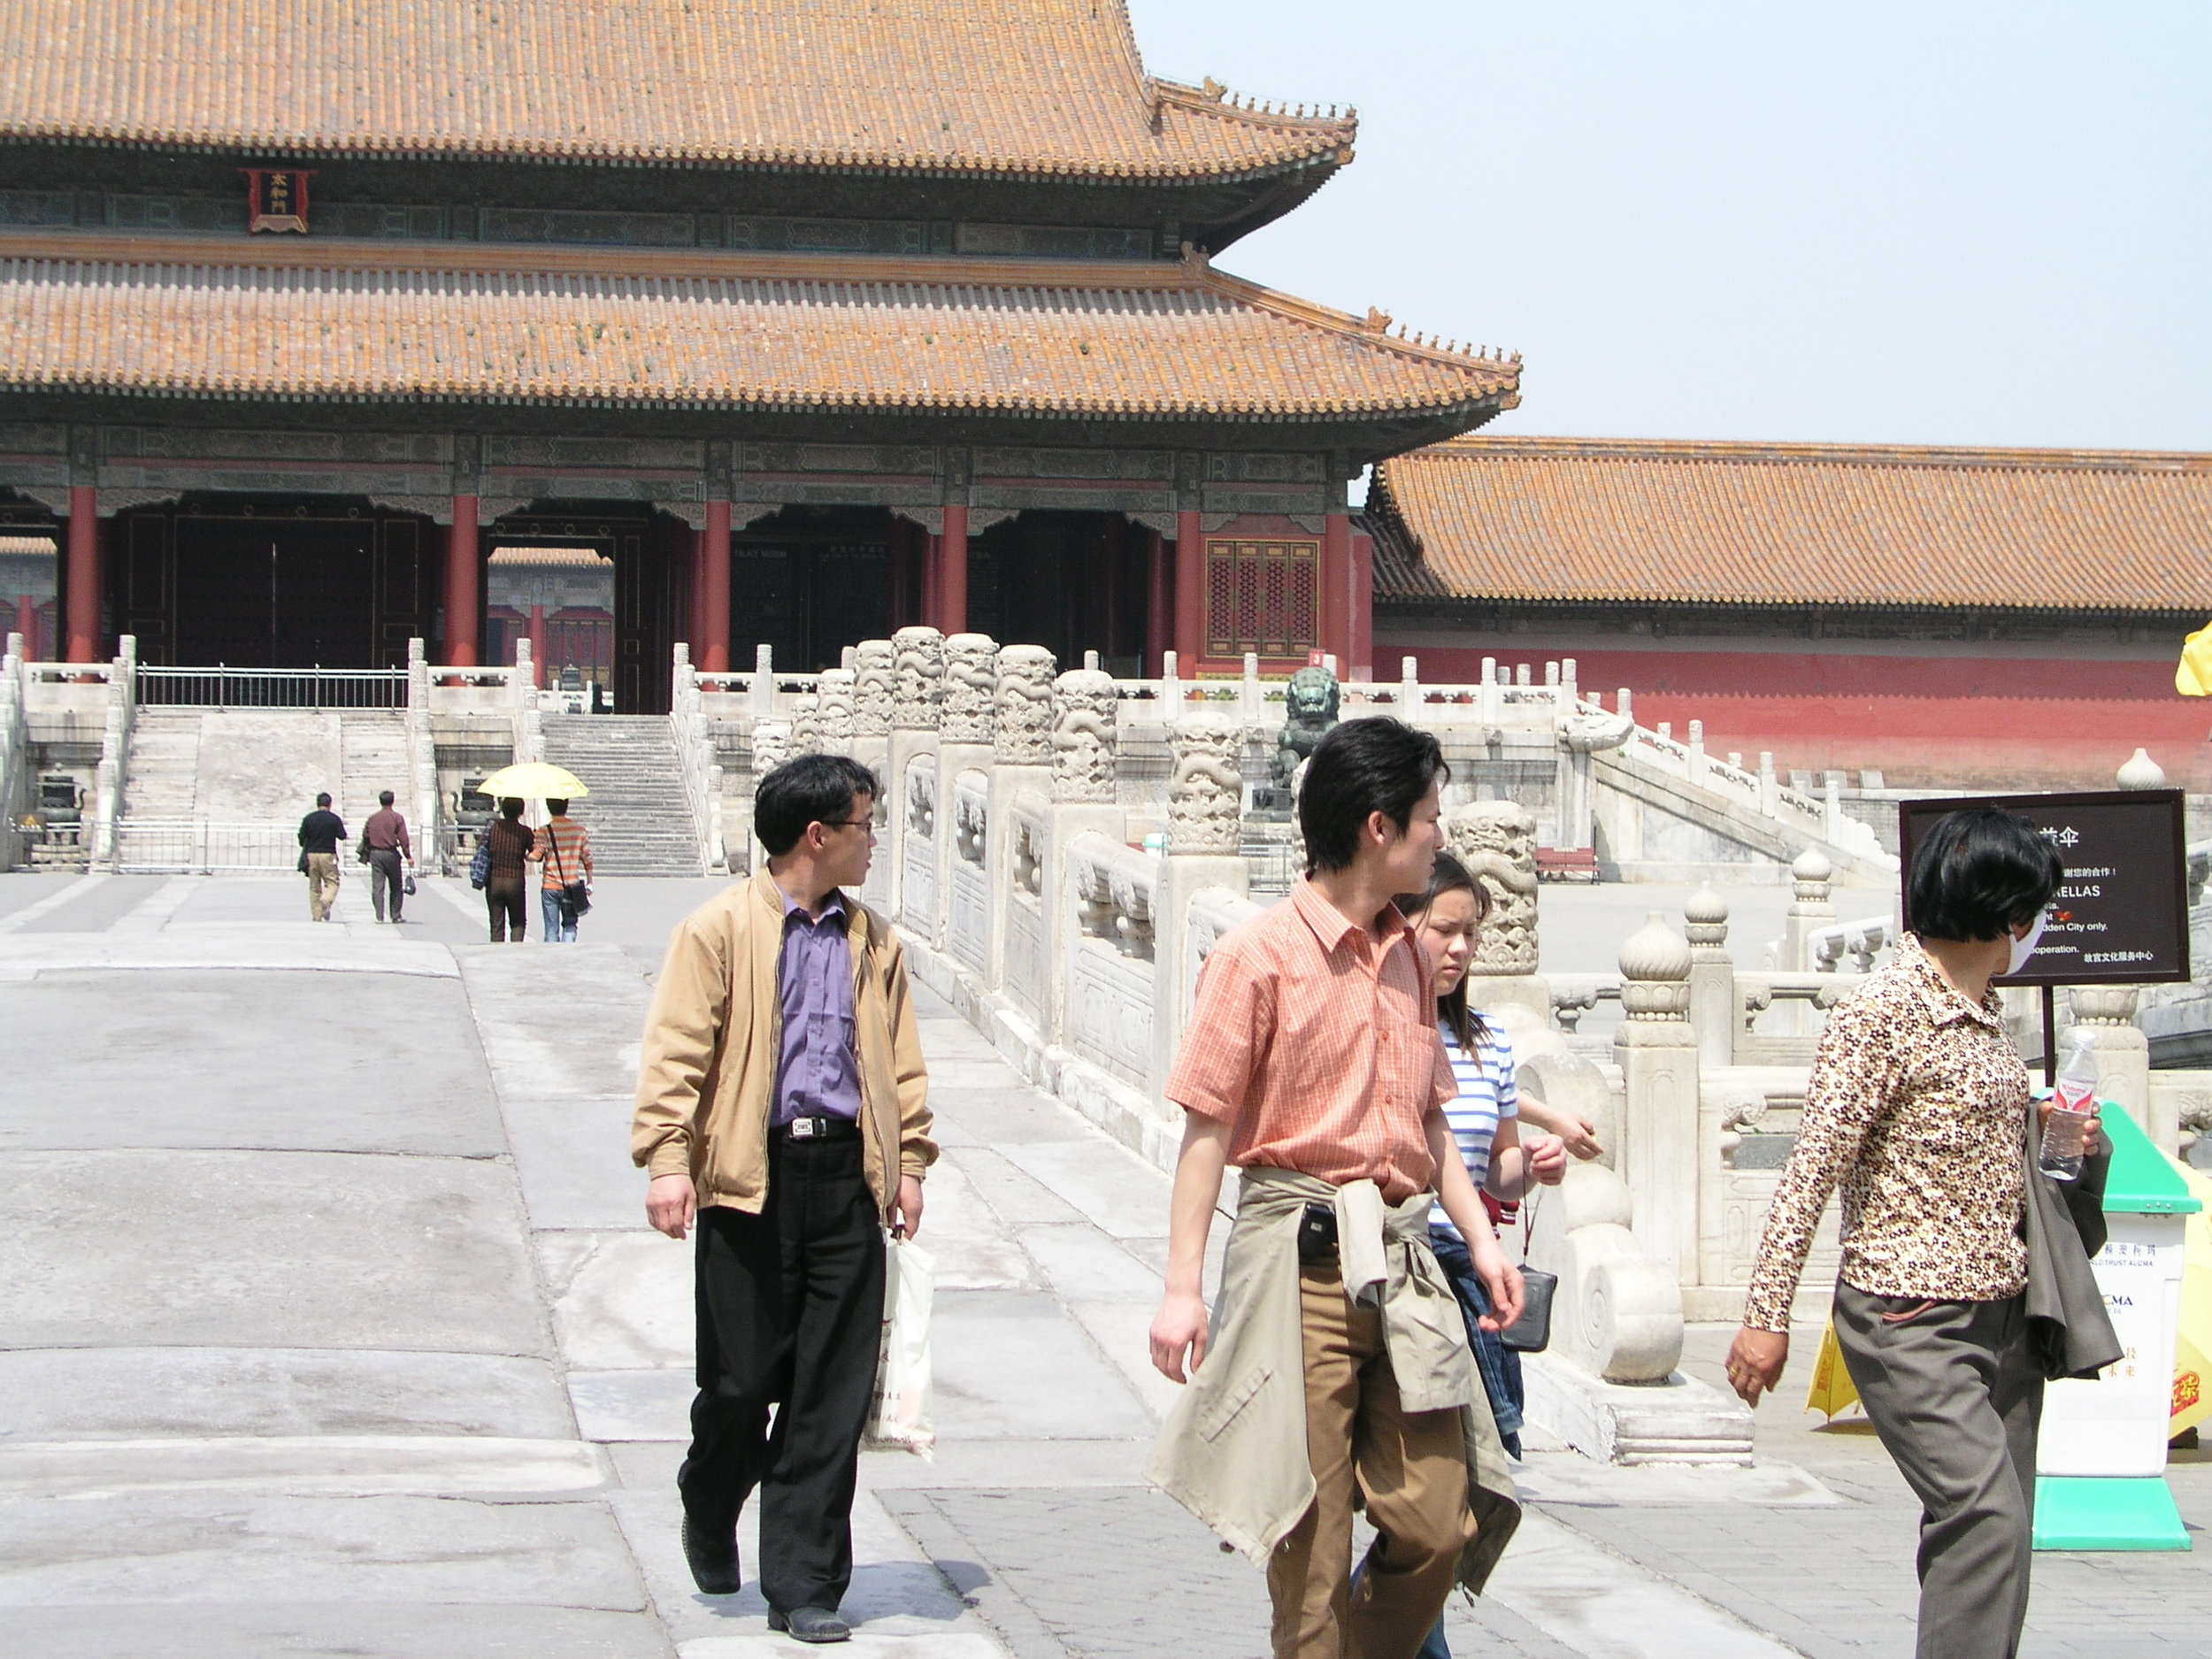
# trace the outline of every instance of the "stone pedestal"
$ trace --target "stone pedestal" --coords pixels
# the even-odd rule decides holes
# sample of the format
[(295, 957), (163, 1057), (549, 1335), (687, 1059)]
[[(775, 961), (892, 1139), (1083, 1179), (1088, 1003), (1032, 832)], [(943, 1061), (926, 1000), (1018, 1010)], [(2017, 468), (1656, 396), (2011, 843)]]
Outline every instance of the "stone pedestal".
[(1647, 1253), (1672, 1271), (1678, 1282), (1694, 1283), (1698, 1270), (1699, 1112), (1700, 1079), (1696, 1035), (1687, 1021), (1691, 949), (1655, 910), (1644, 927), (1624, 942), (1620, 953), (1624, 1018), (1615, 1038), (1615, 1059), (1624, 1073), (1624, 1110), (1620, 1163), (1633, 1207), (1633, 1232)]
[(2131, 986), (2074, 987), (2070, 992), (2075, 1023), (2092, 1031), (2099, 1065), (2099, 1096), (2121, 1106), (2162, 1149), (2172, 1154), (2177, 1150), (2179, 1125), (2170, 1095), (2158, 1097), (2160, 1110), (2154, 1111), (2147, 1036), (2132, 1023), (2139, 999), (2139, 988)]
[(1709, 885), (1701, 887), (1685, 905), (1686, 931), (1691, 951), (1688, 1018), (1695, 1035), (1700, 1066), (1724, 1067), (1734, 1064), (1734, 1042), (1739, 1025), (1734, 964), (1726, 946), (1728, 910), (1724, 899)]

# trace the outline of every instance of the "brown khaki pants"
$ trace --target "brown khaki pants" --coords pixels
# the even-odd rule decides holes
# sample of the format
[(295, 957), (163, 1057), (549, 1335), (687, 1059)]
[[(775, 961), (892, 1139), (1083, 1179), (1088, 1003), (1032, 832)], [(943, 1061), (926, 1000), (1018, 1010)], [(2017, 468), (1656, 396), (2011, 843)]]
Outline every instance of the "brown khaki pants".
[(340, 885), (338, 859), (334, 854), (306, 854), (311, 920), (319, 921), (327, 920)]
[[(1307, 1265), (1301, 1273), (1309, 1455), (1317, 1489), (1314, 1505), (1273, 1554), (1268, 1571), (1275, 1659), (1414, 1659), (1445, 1604), (1462, 1551), (1477, 1530), (1468, 1502), (1464, 1441), (1457, 1409), (1405, 1413), (1384, 1344), (1379, 1310), (1349, 1304), (1333, 1262)], [(1356, 1594), (1348, 1584), (1355, 1483), (1379, 1535), (1370, 1549)]]

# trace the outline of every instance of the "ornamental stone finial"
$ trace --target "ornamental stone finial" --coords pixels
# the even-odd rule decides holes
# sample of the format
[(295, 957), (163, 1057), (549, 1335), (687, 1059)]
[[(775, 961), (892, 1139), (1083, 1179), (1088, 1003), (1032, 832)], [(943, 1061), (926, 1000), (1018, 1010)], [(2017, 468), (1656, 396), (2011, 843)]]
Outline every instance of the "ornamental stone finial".
[(1538, 879), (1534, 859), (1536, 823), (1533, 813), (1512, 801), (1480, 801), (1455, 807), (1447, 814), (1445, 825), (1449, 849), (1484, 886), (1491, 902), (1490, 911), (1476, 938), (1475, 954), (1467, 969), (1470, 975), (1515, 975), (1535, 973), (1538, 964)]
[(996, 652), (996, 684), (993, 730), (995, 759), (1004, 764), (1048, 765), (1052, 760), (1053, 684), (1056, 663), (1052, 652), (1035, 645), (1007, 645)]
[(856, 678), (854, 670), (840, 668), (824, 671), (819, 677), (818, 698), (818, 728), (821, 747), (833, 753), (848, 753), (856, 730)]
[(1681, 1019), (1687, 1012), (1693, 957), (1690, 944), (1668, 926), (1661, 911), (1649, 911), (1645, 926), (1623, 942), (1617, 962), (1623, 977), (1623, 1002), (1629, 1019), (1656, 1021)]
[(861, 736), (887, 735), (892, 727), (894, 708), (895, 651), (891, 641), (872, 640), (861, 641), (855, 650), (856, 700), (856, 734)]
[(1064, 803), (1110, 803), (1116, 799), (1116, 689), (1110, 676), (1098, 670), (1075, 670), (1061, 674), (1054, 684), (1053, 800)]
[(2141, 790), (2163, 788), (2169, 781), (2163, 769), (2150, 757), (2145, 748), (2138, 747), (2129, 760), (2119, 768), (2116, 775), (2116, 784), (2123, 790)]
[(939, 726), (943, 692), (944, 641), (939, 631), (933, 627), (913, 626), (898, 629), (892, 641), (894, 654), (894, 699), (892, 725), (897, 730), (928, 730)]
[(995, 642), (984, 634), (964, 633), (952, 635), (945, 641), (941, 737), (946, 742), (987, 744), (992, 741), (996, 687)]
[(1834, 871), (1832, 863), (1816, 845), (1809, 845), (1793, 861), (1791, 867), (1793, 879), (1793, 898), (1797, 905), (1826, 906), (1830, 897), (1830, 884)]
[(1685, 903), (1687, 941), (1694, 949), (1709, 949), (1725, 947), (1729, 910), (1724, 898), (1708, 881), (1697, 889)]
[(1168, 727), (1173, 763), (1169, 789), (1168, 851), (1171, 854), (1235, 855), (1240, 849), (1242, 780), (1239, 764), (1243, 746), (1241, 728), (1216, 716), (1202, 715)]

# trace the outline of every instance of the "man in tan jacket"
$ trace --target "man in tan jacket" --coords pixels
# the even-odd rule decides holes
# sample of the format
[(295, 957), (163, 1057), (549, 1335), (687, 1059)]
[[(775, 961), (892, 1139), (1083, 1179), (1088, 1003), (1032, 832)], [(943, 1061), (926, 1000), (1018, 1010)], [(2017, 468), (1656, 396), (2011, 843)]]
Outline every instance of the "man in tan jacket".
[(646, 1206), (652, 1226), (680, 1240), (696, 1220), (697, 1386), (689, 1453), (678, 1473), (687, 1563), (703, 1594), (734, 1594), (741, 1585), (734, 1525), (746, 1497), (760, 1489), (761, 1586), (773, 1627), (808, 1643), (846, 1640), (850, 1629), (836, 1612), (849, 1584), (858, 1447), (871, 1403), (885, 1294), (884, 1229), (912, 1237), (922, 1220), (922, 1178), (935, 1156), (924, 1065), (901, 946), (889, 925), (845, 894), (864, 880), (871, 861), (875, 778), (844, 757), (810, 755), (787, 761), (758, 785), (754, 831), (769, 856), (766, 868), (687, 917), (672, 938), (644, 1033), (633, 1138), (633, 1160), (651, 1174)]

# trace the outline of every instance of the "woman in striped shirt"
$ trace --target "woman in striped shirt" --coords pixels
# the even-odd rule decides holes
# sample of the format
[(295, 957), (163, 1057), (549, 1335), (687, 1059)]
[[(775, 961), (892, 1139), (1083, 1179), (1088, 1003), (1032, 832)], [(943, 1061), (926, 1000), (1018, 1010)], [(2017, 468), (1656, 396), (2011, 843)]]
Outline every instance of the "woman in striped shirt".
[[(1455, 857), (1440, 853), (1427, 892), (1398, 901), (1432, 964), (1439, 1025), (1460, 1090), (1446, 1114), (1475, 1187), (1494, 1201), (1517, 1200), (1532, 1182), (1555, 1186), (1563, 1178), (1568, 1148), (1558, 1134), (1521, 1132), (1512, 1048), (1504, 1033), (1468, 1005), (1467, 972), (1475, 940), (1491, 906), (1487, 890)], [(1439, 1261), (1460, 1295), (1469, 1333), (1502, 1441), (1518, 1456), (1523, 1393), (1518, 1356), (1478, 1322), (1490, 1309), (1464, 1242), (1440, 1208), (1432, 1211), (1432, 1241)]]

